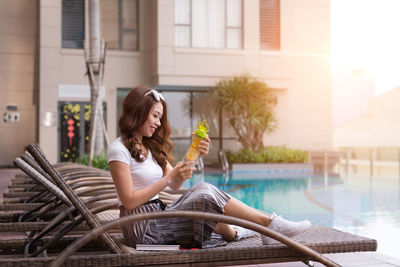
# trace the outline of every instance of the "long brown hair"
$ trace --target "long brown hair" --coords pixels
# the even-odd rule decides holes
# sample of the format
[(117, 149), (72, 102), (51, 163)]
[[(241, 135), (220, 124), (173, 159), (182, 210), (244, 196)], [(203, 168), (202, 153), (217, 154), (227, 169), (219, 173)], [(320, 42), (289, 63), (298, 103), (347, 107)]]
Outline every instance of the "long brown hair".
[[(119, 125), (121, 136), (125, 145), (128, 149), (132, 157), (139, 162), (143, 162), (145, 159), (145, 154), (140, 144), (134, 134), (146, 121), (153, 106), (157, 101), (152, 94), (145, 96), (146, 93), (154, 89), (150, 86), (140, 85), (130, 91), (123, 101), (123, 105), (122, 114), (119, 120)], [(164, 169), (168, 160), (172, 162), (173, 158), (170, 154), (173, 144), (169, 137), (171, 132), (171, 129), (168, 121), (167, 112), (167, 105), (164, 100), (160, 99), (163, 106), (163, 115), (161, 119), (161, 126), (157, 128), (153, 135), (150, 137), (143, 136), (142, 142), (152, 153), (158, 164)]]

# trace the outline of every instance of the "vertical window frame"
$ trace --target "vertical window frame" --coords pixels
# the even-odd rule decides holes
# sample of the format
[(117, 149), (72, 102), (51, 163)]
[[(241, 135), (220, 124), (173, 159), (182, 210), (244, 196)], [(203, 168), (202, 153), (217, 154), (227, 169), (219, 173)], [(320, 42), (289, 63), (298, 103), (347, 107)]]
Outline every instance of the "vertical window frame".
[[(244, 35), (243, 24), (243, 20), (244, 22), (243, 15), (243, 6), (244, 8), (243, 0), (240, 0), (241, 4), (240, 6), (241, 10), (241, 27), (228, 26), (227, 19), (228, 21), (227, 10), (227, 0), (224, 0), (224, 47), (221, 49), (238, 49), (242, 50), (244, 46), (243, 33)], [(241, 38), (240, 45), (239, 43), (240, 48), (228, 48), (228, 29), (239, 29), (241, 33)], [(204, 48), (202, 47), (197, 47), (193, 46), (192, 34), (193, 28), (192, 30), (193, 25), (192, 21), (192, 10), (193, 6), (192, 1), (194, 0), (189, 0), (190, 10), (190, 20), (189, 24), (180, 24), (174, 23), (174, 28), (177, 26), (188, 26), (189, 28), (189, 45), (188, 47), (184, 46), (176, 46), (176, 43), (175, 45), (176, 47), (195, 48)], [(214, 48), (212, 47), (203, 47), (206, 48)]]
[[(135, 24), (133, 28), (124, 27), (124, 13), (124, 0), (110, 0), (112, 1), (107, 1), (108, 3), (100, 2), (100, 22), (101, 26), (100, 33), (102, 39), (109, 43), (108, 50), (115, 51), (139, 51), (140, 47), (140, 39), (139, 34), (140, 30), (139, 9), (139, 0), (129, 0), (129, 7), (132, 2), (135, 7), (135, 13), (128, 13), (132, 15), (133, 20)], [(126, 33), (133, 33), (135, 40), (133, 46), (128, 46), (124, 47), (124, 41)], [(112, 16), (112, 20), (108, 19), (111, 18), (105, 14), (111, 11)], [(111, 29), (115, 35), (109, 35)], [(113, 9), (108, 9), (111, 7)], [(110, 6), (108, 6), (109, 2)]]
[[(240, 17), (241, 23), (241, 27), (228, 26), (227, 1), (229, 0), (225, 0), (225, 48), (228, 49), (243, 49), (244, 45), (243, 34), (244, 33), (243, 28), (244, 22), (244, 18), (243, 14), (244, 6), (243, 0), (241, 0), (241, 19)], [(228, 48), (228, 29), (239, 29), (241, 33), (241, 39), (240, 48)]]
[[(174, 30), (176, 26), (184, 27), (188, 27), (189, 29), (189, 47), (192, 47), (193, 42), (192, 37), (192, 0), (189, 0), (189, 23), (187, 24), (180, 23), (176, 23), (174, 22)], [(176, 46), (175, 41), (174, 39), (174, 46)], [(177, 46), (180, 47), (186, 47), (184, 46)], [(174, 19), (175, 21), (175, 13), (174, 15)], [(174, 3), (175, 5), (175, 2)], [(174, 37), (175, 39), (175, 36)]]
[[(119, 50), (122, 51), (139, 51), (140, 47), (138, 46), (140, 45), (139, 38), (139, 13), (140, 4), (139, 0), (130, 0), (135, 2), (136, 4), (136, 12), (135, 16), (136, 24), (136, 29), (132, 29), (126, 28), (123, 27), (123, 19), (124, 21), (122, 9), (123, 11), (123, 0), (118, 0), (119, 2)], [(125, 50), (123, 46), (123, 39), (124, 33), (136, 33), (136, 49), (134, 50)]]

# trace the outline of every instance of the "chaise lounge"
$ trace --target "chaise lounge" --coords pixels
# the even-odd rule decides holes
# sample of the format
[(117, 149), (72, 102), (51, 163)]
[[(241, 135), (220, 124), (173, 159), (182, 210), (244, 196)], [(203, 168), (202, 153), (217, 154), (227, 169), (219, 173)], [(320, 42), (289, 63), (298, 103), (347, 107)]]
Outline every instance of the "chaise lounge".
[[(47, 266), (51, 263), (51, 266), (134, 266), (157, 265), (175, 265), (208, 266), (267, 263), (293, 261), (302, 261), (308, 264), (312, 261), (317, 261), (328, 266), (340, 266), (320, 254), (364, 251), (375, 251), (377, 246), (376, 240), (358, 236), (336, 230), (328, 227), (314, 226), (302, 234), (292, 239), (288, 238), (259, 225), (246, 221), (223, 215), (194, 212), (164, 212), (143, 214), (125, 217), (101, 226), (76, 195), (60, 177), (56, 170), (48, 163), (38, 146), (30, 146), (29, 151), (52, 178), (55, 178), (57, 184), (71, 202), (77, 208), (93, 230), (77, 240), (62, 252), (47, 257), (25, 258), (16, 258), (0, 259), (0, 266)], [(176, 216), (189, 217), (195, 219), (207, 219), (232, 224), (236, 224), (256, 231), (269, 236), (281, 242), (273, 245), (262, 245), (260, 237), (256, 236), (235, 242), (229, 242), (226, 246), (207, 249), (170, 251), (139, 251), (125, 245), (121, 237), (112, 239), (107, 233), (109, 229), (136, 221), (167, 216)], [(75, 255), (72, 254), (89, 241), (99, 236), (110, 250), (102, 254), (81, 252)]]

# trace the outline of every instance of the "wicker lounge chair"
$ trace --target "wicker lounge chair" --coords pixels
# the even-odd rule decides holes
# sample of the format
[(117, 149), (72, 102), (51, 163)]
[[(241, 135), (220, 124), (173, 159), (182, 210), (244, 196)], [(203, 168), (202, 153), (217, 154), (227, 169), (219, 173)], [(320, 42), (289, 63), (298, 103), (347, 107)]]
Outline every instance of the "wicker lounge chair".
[[(328, 266), (340, 266), (318, 253), (335, 253), (365, 251), (376, 251), (376, 241), (374, 240), (346, 233), (327, 227), (315, 226), (293, 239), (288, 238), (259, 225), (246, 221), (228, 216), (196, 212), (175, 212), (150, 213), (125, 217), (98, 228), (87, 234), (82, 238), (76, 241), (57, 256), (19, 259), (0, 259), (0, 266), (26, 266), (31, 264), (35, 266), (57, 266), (64, 262), (64, 266), (141, 266), (152, 265), (156, 266), (165, 265), (215, 266), (222, 265), (235, 265), (298, 261), (302, 261), (308, 264), (312, 261), (316, 261)], [(160, 217), (176, 217), (178, 216), (213, 220), (242, 226), (270, 236), (282, 242), (282, 244), (270, 245), (262, 245), (261, 239), (257, 236), (236, 242), (230, 242), (227, 246), (208, 249), (181, 251), (137, 251), (132, 248), (120, 244), (124, 254), (102, 254), (70, 255), (88, 241), (113, 227), (127, 224), (135, 221)]]
[[(38, 166), (36, 162), (32, 159), (23, 155), (22, 159), (18, 157), (14, 162), (16, 166), (17, 166), (31, 177), (31, 179), (35, 180), (40, 187), (40, 191), (35, 194), (35, 198), (31, 198), (29, 203), (32, 204), (32, 201), (39, 200), (44, 203), (35, 208), (29, 209), (29, 205), (27, 211), (23, 212), (19, 211), (0, 213), (0, 218), (2, 222), (17, 221), (32, 221), (38, 218), (46, 220), (54, 218), (60, 211), (56, 212), (54, 210), (58, 208), (61, 204), (65, 204), (66, 197), (61, 194), (58, 188), (53, 189), (55, 185), (53, 179)], [(70, 183), (72, 189), (77, 190), (77, 194), (80, 196), (86, 196), (97, 195), (100, 189), (104, 193), (115, 193), (115, 188), (110, 177), (93, 177), (85, 178), (84, 176), (73, 182), (75, 183)], [(6, 206), (11, 206), (14, 204), (2, 204), (3, 208)], [(17, 205), (16, 209), (20, 210), (22, 205)], [(33, 193), (31, 192), (19, 192), (22, 194)], [(6, 210), (12, 210), (11, 207)], [(53, 212), (48, 211), (53, 210)]]
[[(36, 183), (32, 183), (32, 177), (24, 177), (13, 180), (14, 183), (3, 196), (6, 201), (10, 203), (23, 202), (30, 203), (47, 201), (46, 194), (48, 195), (48, 190), (41, 185)], [(91, 186), (98, 182), (105, 184), (114, 185), (108, 171), (100, 170), (83, 166), (76, 165), (80, 168), (73, 168), (73, 164), (69, 164), (68, 170), (72, 172), (65, 172), (65, 167), (62, 169), (64, 172), (61, 176), (64, 180), (74, 188), (85, 186)], [(21, 158), (28, 163), (49, 180), (54, 183), (51, 177), (43, 171), (28, 153), (24, 153)]]
[[(50, 212), (43, 210), (43, 207), (50, 206), (50, 208), (59, 207), (62, 203), (64, 206), (71, 206), (70, 202), (62, 191), (52, 183), (53, 179), (46, 173), (34, 162), (28, 157), (29, 164), (20, 158), (15, 159), (15, 164), (31, 177), (35, 179), (40, 185), (53, 195), (53, 199), (48, 203), (44, 203), (40, 209), (47, 212), (43, 214), (34, 214), (35, 210), (40, 210), (38, 208), (30, 212), (23, 214), (27, 221), (31, 221), (40, 217), (41, 219)], [(54, 248), (55, 241), (58, 243), (63, 242), (64, 246), (70, 242), (71, 238), (58, 242), (55, 238), (52, 243), (44, 236), (47, 234), (60, 224), (65, 223), (65, 219), (68, 219), (67, 214), (70, 216), (74, 209), (60, 209), (57, 214), (62, 210), (63, 216), (58, 216), (58, 218), (50, 223), (46, 222), (18, 223), (0, 223), (0, 228), (1, 232), (21, 232), (30, 231), (32, 237), (35, 231), (43, 230), (36, 239), (41, 240), (46, 239), (45, 243)], [(1, 253), (6, 253), (10, 251), (6, 249), (12, 248), (14, 253), (18, 253), (30, 242), (30, 238), (18, 238), (20, 239), (8, 240), (0, 240), (0, 249)], [(113, 189), (113, 194), (100, 195), (95, 198), (91, 198), (84, 201), (84, 205), (90, 205), (92, 202), (107, 199), (115, 200), (111, 202), (111, 206), (106, 205), (107, 209), (112, 208), (117, 208), (115, 191)], [(103, 223), (118, 218), (118, 211), (111, 212), (107, 211), (98, 215), (101, 223)], [(173, 192), (163, 192), (161, 197), (167, 204), (175, 200), (178, 196), (171, 194)], [(84, 226), (79, 226), (79, 220), (83, 219), (81, 218), (74, 224), (70, 225), (68, 229), (72, 229), (73, 228), (80, 231), (86, 231), (89, 229)], [(91, 186), (88, 190), (94, 190), (96, 187)], [(84, 184), (86, 182), (80, 182), (73, 185)], [(104, 209), (97, 209), (93, 210), (98, 212)], [(24, 254), (28, 255), (27, 249)], [(28, 158), (22, 157), (26, 160)], [(104, 189), (102, 186), (100, 189)], [(97, 187), (97, 193), (99, 192)], [(45, 219), (48, 219), (47, 215)]]
[[(58, 205), (63, 204), (66, 208), (50, 222), (36, 222), (0, 223), (1, 232), (11, 231), (12, 232), (21, 232), (30, 231), (30, 235), (26, 238), (14, 240), (0, 240), (0, 250), (5, 251), (10, 247), (18, 251), (18, 248), (25, 247), (25, 255), (29, 255), (29, 248), (39, 244), (41, 248), (33, 252), (33, 256), (37, 255), (56, 242), (60, 238), (73, 230), (86, 231), (91, 228), (84, 225), (79, 226), (83, 220), (82, 216), (77, 211), (65, 194), (57, 187), (39, 173), (27, 163), (20, 159), (16, 159), (16, 164), (22, 169), (33, 177), (38, 181), (54, 195), (54, 201), (48, 204)], [(94, 214), (107, 210), (107, 214), (101, 214), (99, 219), (104, 222), (112, 220), (118, 217), (116, 193), (101, 193), (99, 196), (88, 198), (82, 201), (88, 207), (93, 206), (93, 202), (99, 205), (90, 209), (90, 212)], [(43, 242), (43, 238), (52, 232), (54, 237)], [(39, 231), (41, 232), (36, 235), (34, 234)], [(114, 212), (109, 210), (114, 208)], [(104, 201), (109, 199), (112, 201)]]
[[(65, 266), (132, 266), (171, 264), (211, 265), (209, 266), (260, 263), (265, 263), (300, 260), (306, 262), (311, 260), (318, 261), (328, 266), (339, 266), (317, 252), (330, 253), (364, 251), (375, 251), (377, 245), (375, 240), (369, 239), (338, 231), (328, 227), (314, 226), (292, 240), (257, 224), (223, 215), (194, 212), (171, 212), (149, 213), (126, 217), (114, 221), (106, 225), (101, 226), (70, 188), (61, 180), (56, 179), (56, 183), (63, 191), (70, 201), (84, 216), (91, 228), (96, 229), (88, 234), (60, 254), (54, 266), (58, 266), (66, 259)], [(108, 236), (106, 231), (112, 227), (119, 226), (138, 220), (172, 216), (179, 216), (197, 219), (206, 219), (238, 225), (255, 230), (278, 240), (284, 244), (264, 246), (258, 236), (230, 243), (225, 247), (220, 247), (209, 249), (183, 251), (151, 252), (137, 251), (132, 248), (123, 245), (123, 241), (117, 243)], [(112, 253), (98, 254), (76, 255), (68, 257), (73, 252), (95, 236), (100, 236)], [(0, 259), (0, 266), (25, 266), (29, 265), (40, 266), (47, 266), (56, 259), (55, 255), (48, 257), (7, 259)], [(37, 147), (32, 147), (30, 151), (46, 171), (53, 177), (57, 177), (57, 173), (45, 159)]]

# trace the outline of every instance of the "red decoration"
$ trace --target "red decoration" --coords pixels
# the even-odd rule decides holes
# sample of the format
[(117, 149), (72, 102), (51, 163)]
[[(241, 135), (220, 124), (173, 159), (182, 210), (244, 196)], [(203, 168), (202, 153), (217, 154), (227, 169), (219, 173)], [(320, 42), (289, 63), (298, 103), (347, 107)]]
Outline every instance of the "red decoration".
[(72, 138), (75, 136), (74, 131), (75, 127), (72, 125), (76, 122), (71, 118), (70, 117), (67, 121), (68, 126), (67, 129), (68, 130), (67, 135), (69, 138), (69, 146), (72, 146)]

